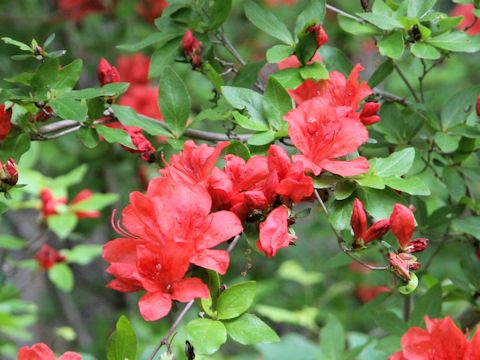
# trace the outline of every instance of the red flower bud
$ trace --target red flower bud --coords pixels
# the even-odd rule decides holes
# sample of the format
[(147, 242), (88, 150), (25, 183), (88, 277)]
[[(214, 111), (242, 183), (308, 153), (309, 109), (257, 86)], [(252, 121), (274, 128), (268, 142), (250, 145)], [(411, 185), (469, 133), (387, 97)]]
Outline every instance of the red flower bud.
[[(74, 199), (73, 199), (71, 204), (74, 205), (83, 201), (91, 198), (93, 194), (92, 190), (84, 189), (77, 194)], [(85, 218), (97, 218), (101, 216), (101, 213), (98, 211), (76, 211), (75, 213), (76, 217), (80, 219)]]
[(477, 98), (476, 105), (476, 110), (477, 116), (479, 116), (480, 118), (480, 94)]
[(365, 245), (374, 240), (378, 239), (382, 237), (388, 232), (389, 228), (389, 220), (387, 219), (382, 219), (373, 224), (367, 231), (365, 235), (363, 240)]
[(397, 254), (393, 252), (389, 254), (389, 259), (390, 265), (393, 271), (402, 278), (406, 280), (410, 280), (409, 269), (409, 264), (408, 260), (404, 259)]
[(195, 38), (191, 29), (188, 29), (185, 34), (182, 40), (182, 47), (186, 58), (190, 60), (193, 68), (199, 68), (203, 63), (203, 59), (201, 53), (202, 44), (199, 40)]
[(361, 122), (365, 125), (371, 125), (380, 121), (380, 117), (377, 114), (380, 108), (380, 104), (376, 102), (367, 102), (364, 106), (361, 112), (360, 117)]
[(57, 213), (57, 206), (60, 205), (65, 205), (67, 202), (65, 198), (59, 198), (55, 199), (51, 190), (47, 189), (42, 189), (40, 193), (41, 202), (42, 202), (41, 210), (42, 214), (45, 219), (50, 216), (52, 215), (56, 215)]
[(414, 231), (415, 225), (415, 220), (414, 216), (412, 212), (409, 208), (405, 206), (400, 204), (396, 204), (390, 217), (390, 229), (397, 239), (401, 248), (404, 249), (407, 247)]
[(52, 268), (55, 264), (63, 262), (67, 259), (53, 248), (46, 244), (44, 244), (37, 253), (34, 257), (37, 261), (40, 267), (45, 270)]
[(363, 204), (357, 197), (354, 202), (353, 210), (350, 223), (354, 233), (354, 240), (359, 240), (357, 239), (363, 238), (366, 231), (367, 225), (367, 217), (364, 208)]
[(316, 26), (311, 26), (308, 30), (308, 31), (313, 32), (315, 32), (316, 37), (317, 47), (319, 48), (327, 42), (329, 38), (322, 25), (314, 25)]
[(417, 238), (409, 243), (409, 252), (412, 253), (420, 252), (424, 251), (428, 244), (429, 240), (425, 238)]
[(119, 82), (120, 80), (120, 75), (116, 67), (110, 65), (110, 64), (106, 59), (102, 57), (98, 65), (97, 70), (98, 79), (101, 86), (103, 86), (110, 83)]
[(11, 121), (12, 112), (11, 108), (6, 109), (4, 104), (0, 104), (0, 141), (5, 139), (8, 135), (10, 131), (12, 126)]
[(409, 263), (409, 269), (413, 271), (419, 270), (421, 268), (421, 264), (418, 262), (411, 262), (413, 263)]
[(18, 180), (18, 170), (15, 162), (14, 159), (10, 158), (6, 163), (2, 165), (0, 161), (0, 184), (5, 184), (9, 186), (13, 186), (17, 184)]

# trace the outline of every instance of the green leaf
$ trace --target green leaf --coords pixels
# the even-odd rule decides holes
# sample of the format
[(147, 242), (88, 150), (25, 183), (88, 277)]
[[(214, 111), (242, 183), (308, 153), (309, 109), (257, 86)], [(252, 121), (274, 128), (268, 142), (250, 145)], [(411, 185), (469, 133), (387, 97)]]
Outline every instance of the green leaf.
[(358, 36), (363, 35), (377, 35), (381, 32), (375, 27), (367, 23), (359, 23), (358, 21), (342, 15), (337, 15), (337, 18), (340, 28), (348, 33)]
[(74, 281), (73, 273), (68, 265), (64, 263), (58, 263), (48, 270), (48, 275), (49, 279), (56, 287), (65, 292), (69, 292), (73, 289)]
[(466, 218), (463, 219), (461, 218), (454, 219), (452, 223), (453, 228), (458, 232), (468, 234), (480, 240), (480, 217), (476, 217), (473, 216)]
[(375, 318), (376, 321), (379, 325), (382, 328), (386, 331), (391, 335), (397, 335), (402, 336), (408, 329), (408, 325), (397, 315), (391, 311), (383, 311), (378, 314)]
[(154, 120), (143, 116), (136, 113), (132, 108), (124, 106), (116, 105), (112, 105), (112, 110), (117, 118), (123, 125), (128, 126), (132, 126), (140, 128), (149, 134), (155, 136), (164, 136), (171, 137), (172, 135), (169, 131), (162, 126), (159, 120)]
[(403, 25), (397, 20), (389, 16), (373, 13), (357, 13), (357, 15), (364, 19), (368, 22), (374, 25), (383, 30), (388, 30), (403, 29)]
[(354, 182), (346, 181), (340, 181), (335, 187), (335, 192), (334, 190), (335, 199), (339, 200), (343, 200), (347, 198), (352, 194), (356, 187), (355, 183)]
[(166, 67), (160, 77), (159, 104), (165, 121), (169, 126), (175, 136), (179, 138), (185, 129), (188, 118), (190, 114), (191, 107), (190, 96), (186, 87), (183, 81), (171, 67)]
[(91, 127), (87, 126), (83, 126), (85, 127), (81, 127), (79, 131), (77, 132), (77, 136), (81, 141), (87, 148), (94, 148), (98, 145), (99, 141), (98, 135), (96, 131)]
[(94, 193), (92, 196), (75, 204), (70, 207), (70, 211), (97, 211), (101, 210), (106, 207), (119, 200), (119, 195), (115, 193), (108, 193), (104, 194), (100, 193)]
[(329, 78), (329, 73), (325, 66), (322, 62), (315, 62), (312, 64), (307, 65), (300, 68), (300, 75), (301, 75), (303, 79), (312, 79), (318, 81), (318, 80), (327, 79)]
[(263, 100), (262, 95), (250, 89), (227, 86), (223, 86), (221, 89), (224, 96), (228, 103), (235, 108), (240, 110), (247, 109), (249, 114), (256, 122), (266, 124), (264, 125), (268, 128), (263, 111)]
[(357, 188), (356, 193), (357, 191), (358, 196), (365, 206), (366, 211), (376, 220), (384, 219), (389, 217), (392, 211), (395, 204), (399, 203), (404, 204), (405, 202), (397, 193), (389, 189), (381, 190), (366, 188)]
[(398, 288), (399, 292), (405, 295), (411, 294), (411, 293), (415, 291), (418, 286), (418, 279), (415, 273), (411, 272), (410, 273), (410, 279), (406, 285), (401, 286)]
[(208, 79), (209, 79), (214, 86), (217, 91), (221, 91), (221, 87), (224, 85), (224, 81), (222, 77), (209, 62), (203, 65), (203, 70)]
[(429, 39), (427, 41), (429, 44), (441, 49), (450, 51), (459, 52), (464, 52), (471, 53), (476, 52), (480, 50), (480, 35), (470, 36), (464, 32), (457, 31), (443, 34)]
[(230, 287), (220, 294), (217, 305), (217, 315), (218, 319), (222, 320), (235, 318), (246, 312), (253, 302), (256, 290), (256, 283), (253, 281), (246, 281), (248, 282), (243, 282)]
[(228, 154), (232, 154), (240, 157), (245, 160), (248, 160), (251, 156), (250, 152), (247, 146), (244, 144), (238, 141), (232, 140), (234, 141), (230, 141), (230, 143), (225, 149), (225, 153)]
[(154, 44), (160, 45), (165, 43), (171, 40), (176, 37), (182, 36), (182, 31), (174, 29), (174, 31), (164, 31), (160, 32), (152, 33), (142, 40), (134, 44), (130, 44), (118, 45), (117, 48), (123, 50), (130, 52), (137, 52), (142, 49), (146, 47), (150, 46)]
[(52, 85), (56, 83), (58, 78), (59, 72), (59, 63), (58, 59), (47, 58), (37, 69), (31, 81), (32, 88), (35, 90), (45, 90), (45, 88), (51, 88)]
[(448, 189), (450, 195), (455, 202), (459, 202), (462, 197), (466, 195), (466, 187), (464, 179), (460, 173), (456, 169), (447, 166), (443, 168), (443, 179)]
[(353, 67), (351, 62), (347, 56), (340, 50), (334, 47), (325, 45), (318, 50), (323, 59), (323, 61), (329, 71), (338, 71), (347, 76), (349, 75)]
[(407, 193), (411, 195), (427, 196), (431, 194), (430, 190), (426, 184), (418, 177), (415, 176), (406, 178), (395, 177), (385, 178), (384, 181), (386, 185), (396, 190)]
[(411, 167), (415, 158), (415, 152), (414, 148), (407, 148), (400, 151), (395, 152), (386, 158), (378, 158), (376, 162), (376, 174), (381, 177), (384, 178), (395, 176), (401, 176), (407, 173)]
[(283, 60), (291, 55), (294, 50), (295, 49), (288, 45), (279, 44), (281, 45), (276, 45), (267, 50), (266, 54), (266, 58), (269, 64), (270, 63), (277, 63)]
[(59, 98), (59, 99), (50, 100), (49, 104), (58, 116), (63, 119), (67, 119), (76, 120), (82, 122), (86, 119), (88, 109), (85, 103), (72, 99)]
[(20, 133), (15, 136), (11, 130), (9, 137), (3, 141), (0, 147), (0, 161), (5, 161), (9, 158), (14, 158), (18, 163), (22, 155), (27, 152), (30, 148), (30, 136), (26, 133)]
[(161, 47), (156, 49), (152, 56), (150, 61), (149, 74), (149, 78), (153, 78), (161, 75), (161, 74), (166, 67), (172, 63), (173, 63), (179, 49), (180, 45), (180, 39), (176, 38), (161, 46)]
[(265, 131), (269, 130), (267, 125), (263, 122), (260, 122), (254, 118), (242, 115), (242, 114), (236, 111), (233, 111), (232, 114), (237, 124), (246, 129), (257, 131)]
[(113, 96), (119, 95), (125, 92), (129, 88), (129, 83), (112, 83), (104, 85), (103, 87), (97, 89), (93, 88), (88, 88), (80, 90), (75, 90), (61, 94), (58, 98), (61, 99), (83, 99), (87, 100), (99, 97), (108, 96), (108, 97)]
[(261, 30), (289, 45), (293, 45), (294, 41), (292, 36), (287, 27), (271, 12), (267, 11), (263, 8), (251, 0), (247, 0), (244, 6), (245, 14), (249, 21)]
[(322, 24), (325, 16), (326, 10), (326, 0), (308, 0), (302, 11), (297, 18), (295, 26), (295, 33), (297, 35), (307, 27), (313, 25)]
[(232, 0), (215, 0), (210, 10), (210, 20), (208, 25), (208, 29), (213, 30), (219, 27), (227, 20), (231, 10), (232, 4)]
[(348, 199), (340, 201), (335, 201), (329, 202), (328, 207), (329, 213), (328, 218), (333, 227), (338, 230), (342, 230), (350, 228), (350, 220), (352, 212), (353, 206), (353, 197), (349, 197)]
[(327, 323), (322, 329), (320, 333), (320, 344), (321, 352), (323, 356), (322, 359), (329, 360), (338, 360), (342, 359), (343, 354), (345, 346), (345, 334), (342, 325), (334, 315), (329, 315), (327, 319)]
[[(442, 129), (446, 131), (446, 130), (458, 125), (463, 124), (470, 112), (474, 110), (474, 108), (478, 94), (480, 94), (480, 86), (475, 86), (470, 88), (463, 90), (455, 94), (445, 105), (442, 110), (441, 117)], [(470, 109), (470, 111), (466, 111), (466, 109)]]
[(274, 77), (279, 81), (281, 85), (288, 89), (292, 89), (298, 87), (303, 81), (303, 79), (300, 73), (300, 69), (294, 68), (288, 68), (279, 71), (272, 75), (272, 77)]
[(436, 285), (432, 287), (423, 295), (419, 297), (417, 295), (415, 298), (415, 305), (411, 317), (410, 326), (422, 326), (424, 322), (423, 320), (425, 316), (429, 316), (431, 318), (436, 318), (441, 317), (442, 313), (442, 291), (441, 286), (438, 282)]
[(83, 164), (75, 168), (66, 174), (55, 178), (54, 183), (55, 186), (66, 188), (72, 185), (80, 183), (84, 178), (88, 169), (87, 165)]
[(292, 100), (290, 96), (284, 87), (280, 84), (278, 80), (273, 77), (270, 77), (267, 84), (265, 92), (263, 98), (263, 104), (264, 112), (269, 122), (272, 127), (278, 130), (282, 128), (286, 123), (283, 119), (284, 115), (293, 108)]
[(394, 69), (392, 60), (391, 59), (387, 59), (377, 68), (370, 78), (368, 82), (369, 86), (372, 88), (376, 87), (378, 85), (393, 72)]
[(73, 214), (68, 213), (66, 214), (52, 215), (47, 218), (47, 222), (48, 226), (59, 238), (63, 239), (67, 238), (76, 226), (78, 221), (77, 217)]
[(226, 342), (227, 336), (227, 332), (225, 327), (222, 322), (208, 319), (196, 319), (191, 321), (186, 325), (186, 329), (189, 340), (194, 347), (196, 354), (202, 354), (209, 355), (214, 353)]
[(92, 262), (95, 258), (99, 257), (102, 253), (102, 245), (90, 244), (84, 245), (77, 245), (71, 249), (62, 250), (62, 254), (66, 257), (68, 263), (76, 263), (82, 265), (86, 265)]
[(393, 32), (381, 40), (378, 44), (379, 51), (381, 55), (385, 56), (390, 58), (397, 59), (401, 58), (405, 48), (403, 36), (401, 32)]
[(250, 63), (245, 65), (241, 67), (237, 74), (231, 83), (232, 86), (246, 88), (252, 87), (257, 81), (259, 72), (263, 67), (265, 65), (265, 61), (258, 61), (260, 62)]
[(435, 142), (440, 149), (443, 153), (450, 153), (454, 152), (458, 148), (460, 140), (460, 136), (455, 136), (447, 134), (441, 132), (437, 132), (434, 137)]
[(77, 83), (80, 76), (81, 71), (83, 67), (83, 62), (81, 59), (77, 59), (65, 66), (58, 72), (58, 78), (56, 82), (52, 86), (53, 89), (72, 89)]
[(247, 142), (249, 145), (260, 146), (269, 144), (274, 142), (275, 140), (275, 132), (271, 130), (268, 130), (268, 131), (255, 134), (249, 138)]
[(420, 18), (428, 12), (435, 4), (437, 0), (410, 0), (408, 3), (407, 12), (407, 16), (411, 18)]
[(23, 239), (8, 235), (0, 235), (0, 249), (14, 250), (18, 250), (24, 248), (26, 245), (26, 241)]
[(118, 143), (132, 149), (136, 149), (136, 146), (132, 142), (130, 137), (126, 131), (121, 129), (113, 128), (101, 125), (96, 125), (96, 129), (99, 135), (103, 136), (106, 141), (113, 144)]
[(12, 39), (8, 37), (2, 37), (1, 39), (7, 44), (13, 45), (24, 51), (28, 51), (30, 52), (32, 50), (30, 46), (26, 44), (16, 40)]
[(423, 43), (414, 43), (410, 48), (413, 55), (419, 58), (431, 60), (435, 60), (440, 58), (441, 57), (441, 53), (434, 47), (430, 45)]
[(316, 33), (313, 31), (302, 32), (299, 36), (299, 39), (295, 48), (295, 55), (302, 65), (304, 65), (312, 59), (315, 54), (318, 47), (316, 37)]
[(224, 324), (230, 337), (236, 341), (244, 345), (251, 345), (261, 343), (270, 343), (277, 342), (280, 340), (274, 330), (271, 328), (263, 321), (253, 314), (246, 313), (233, 320), (225, 321)]
[(116, 329), (114, 333), (109, 337), (107, 345), (107, 360), (135, 360), (137, 355), (137, 337), (134, 330), (131, 325), (129, 321), (126, 317), (122, 315), (119, 319), (116, 324)]

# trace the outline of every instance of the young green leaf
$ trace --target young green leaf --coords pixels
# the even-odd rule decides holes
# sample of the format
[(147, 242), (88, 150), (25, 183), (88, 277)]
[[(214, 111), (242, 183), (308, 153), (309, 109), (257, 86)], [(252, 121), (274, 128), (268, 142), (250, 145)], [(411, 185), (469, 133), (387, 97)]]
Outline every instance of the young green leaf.
[(47, 218), (47, 222), (48, 226), (60, 239), (64, 239), (68, 237), (71, 233), (77, 224), (78, 220), (74, 214), (68, 213), (66, 214), (52, 215)]
[(129, 321), (126, 317), (122, 315), (119, 319), (116, 324), (116, 331), (109, 337), (107, 345), (107, 360), (135, 360), (137, 355), (137, 337), (134, 330), (131, 325)]
[(379, 51), (381, 55), (394, 59), (398, 59), (401, 58), (405, 48), (403, 36), (401, 32), (392, 32), (391, 34), (381, 40), (378, 44)]
[(226, 321), (224, 321), (224, 324), (230, 337), (236, 341), (244, 345), (251, 345), (261, 343), (269, 343), (278, 342), (279, 338), (275, 331), (259, 318), (252, 314), (246, 313), (235, 319)]
[(59, 263), (54, 265), (51, 269), (48, 270), (48, 278), (56, 287), (65, 292), (69, 292), (73, 289), (74, 281), (73, 273), (68, 265), (64, 263)]
[(130, 137), (127, 132), (121, 129), (113, 128), (101, 125), (96, 125), (96, 129), (99, 135), (103, 136), (106, 141), (113, 144), (118, 143), (132, 149), (136, 149), (136, 146), (132, 142)]
[(115, 115), (122, 124), (126, 126), (132, 126), (140, 128), (149, 134), (155, 136), (163, 136), (172, 137), (171, 133), (161, 125), (159, 120), (154, 120), (143, 116), (136, 113), (132, 108), (124, 106), (116, 105), (112, 105), (111, 108)]
[(256, 283), (253, 281), (248, 281), (233, 285), (220, 294), (217, 305), (217, 316), (219, 320), (231, 319), (235, 318), (246, 312), (253, 302), (256, 290)]
[(376, 161), (376, 174), (381, 177), (384, 178), (395, 176), (401, 176), (407, 173), (411, 167), (415, 158), (415, 152), (414, 148), (407, 148), (400, 151), (395, 152), (386, 158), (378, 158)]
[(85, 103), (72, 99), (59, 98), (50, 101), (49, 104), (53, 110), (59, 117), (63, 119), (76, 120), (82, 122), (87, 118), (88, 109)]
[(219, 321), (207, 319), (196, 319), (191, 321), (186, 325), (186, 329), (189, 340), (195, 349), (195, 353), (200, 354), (209, 355), (214, 353), (226, 342), (227, 336), (227, 332), (224, 325)]
[(414, 43), (410, 48), (413, 55), (419, 58), (431, 60), (435, 60), (440, 58), (441, 57), (441, 53), (434, 47), (430, 45), (423, 43)]

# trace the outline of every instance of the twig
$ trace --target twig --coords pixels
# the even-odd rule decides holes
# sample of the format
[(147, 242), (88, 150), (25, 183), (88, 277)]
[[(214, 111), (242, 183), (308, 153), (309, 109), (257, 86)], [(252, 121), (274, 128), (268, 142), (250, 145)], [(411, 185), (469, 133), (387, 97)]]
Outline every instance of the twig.
[[(159, 344), (154, 350), (148, 359), (149, 360), (153, 360), (157, 354), (163, 346), (168, 346), (170, 337), (173, 335), (176, 329), (188, 312), (193, 305), (196, 300), (190, 300), (184, 307)], [(227, 252), (231, 253), (235, 247), (238, 243), (241, 238), (241, 234), (238, 234), (233, 240), (228, 247)]]
[(216, 34), (216, 37), (221, 43), (230, 53), (242, 66), (247, 64), (246, 63), (245, 61), (236, 49), (226, 37), (222, 31), (218, 31)]
[(327, 3), (326, 8), (334, 12), (343, 16), (351, 19), (356, 21), (360, 23), (365, 23), (366, 21), (361, 18), (350, 14), (346, 12), (331, 5), (328, 5)]
[(396, 70), (399, 75), (411, 93), (417, 103), (421, 103), (420, 99), (416, 93), (415, 90), (400, 69), (397, 64), (394, 63), (393, 65), (395, 70)]
[(403, 318), (405, 322), (409, 322), (412, 309), (413, 299), (412, 295), (410, 294), (406, 295), (405, 295), (404, 299), (403, 314)]
[[(348, 247), (345, 242), (343, 238), (333, 226), (329, 223), (330, 226), (336, 236), (338, 245), (341, 250), (355, 261), (362, 265), (371, 270), (386, 270), (390, 267), (386, 266), (374, 266), (367, 263), (362, 260), (353, 254), (353, 250)], [(316, 197), (324, 211), (328, 217), (329, 212), (319, 194), (317, 190), (314, 191)]]
[(382, 98), (386, 101), (391, 102), (396, 102), (404, 106), (408, 106), (409, 104), (408, 100), (390, 92), (378, 88), (374, 88), (373, 91), (374, 94)]

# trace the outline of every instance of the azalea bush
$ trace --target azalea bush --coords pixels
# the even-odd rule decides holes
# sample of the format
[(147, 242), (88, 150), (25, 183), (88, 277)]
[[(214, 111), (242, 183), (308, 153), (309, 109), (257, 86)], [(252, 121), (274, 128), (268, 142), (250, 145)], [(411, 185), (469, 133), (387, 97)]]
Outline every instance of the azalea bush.
[(0, 358), (23, 360), (134, 359), (303, 359), (480, 360), (480, 208), (478, 194), (480, 187), (480, 97), (478, 53), (480, 49), (480, 2), (476, 0), (383, 0), (341, 1), (309, 0), (96, 0), (4, 1), (1, 5), (0, 158)]

